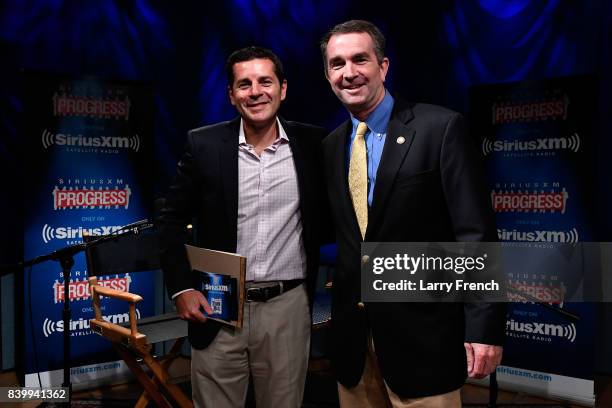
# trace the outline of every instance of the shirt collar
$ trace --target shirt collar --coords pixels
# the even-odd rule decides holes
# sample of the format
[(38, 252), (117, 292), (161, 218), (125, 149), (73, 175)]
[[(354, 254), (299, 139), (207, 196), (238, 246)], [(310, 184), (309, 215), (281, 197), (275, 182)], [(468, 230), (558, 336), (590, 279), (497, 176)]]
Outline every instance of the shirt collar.
[[(276, 120), (279, 131), (279, 136), (275, 141), (275, 143), (279, 141), (280, 140), (289, 141), (289, 139), (277, 115)], [(247, 145), (246, 138), (244, 131), (244, 127), (243, 120), (242, 117), (240, 121), (239, 134), (239, 145)]]
[[(389, 121), (394, 104), (394, 100), (390, 93), (385, 89), (385, 96), (381, 102), (370, 114), (365, 121), (369, 130), (375, 133), (382, 134), (386, 133), (387, 125)], [(351, 119), (354, 131), (360, 122), (360, 120), (351, 115)]]

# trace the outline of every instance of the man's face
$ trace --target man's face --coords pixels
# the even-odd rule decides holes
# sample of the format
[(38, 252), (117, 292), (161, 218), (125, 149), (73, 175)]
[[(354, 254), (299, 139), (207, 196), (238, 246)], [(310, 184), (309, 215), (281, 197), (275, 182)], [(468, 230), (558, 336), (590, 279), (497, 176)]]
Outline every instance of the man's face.
[(274, 63), (268, 59), (255, 59), (237, 63), (233, 65), (234, 80), (229, 89), (230, 102), (234, 105), (245, 122), (251, 126), (260, 127), (268, 124), (274, 119), (279, 108), (281, 101), (285, 99), (287, 85), (285, 80), (282, 85), (274, 72)]
[(347, 109), (356, 116), (367, 116), (382, 101), (385, 92), (384, 84), (389, 62), (386, 57), (380, 64), (375, 54), (373, 41), (369, 34), (365, 33), (334, 34), (328, 42), (326, 51), (327, 65), (326, 75), (333, 91)]

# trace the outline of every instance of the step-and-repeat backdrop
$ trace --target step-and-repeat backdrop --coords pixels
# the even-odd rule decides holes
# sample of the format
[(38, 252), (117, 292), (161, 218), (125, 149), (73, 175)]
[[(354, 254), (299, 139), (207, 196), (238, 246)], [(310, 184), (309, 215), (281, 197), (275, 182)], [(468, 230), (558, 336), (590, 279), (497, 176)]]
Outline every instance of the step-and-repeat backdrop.
[[(64, 247), (82, 242), (83, 234), (98, 235), (111, 233), (124, 225), (152, 216), (152, 99), (150, 87), (143, 83), (124, 82), (30, 74), (27, 78), (25, 101), (25, 122), (22, 126), (26, 149), (23, 153), (24, 165), (24, 259), (30, 259)], [(16, 293), (20, 325), (18, 347), (26, 386), (38, 386), (39, 376), (43, 386), (50, 385), (59, 386), (62, 381), (64, 324), (62, 318), (65, 285), (69, 284), (69, 299), (72, 315), (70, 326), (71, 352), (71, 381), (77, 386), (123, 375), (126, 371), (125, 365), (119, 362), (108, 341), (91, 331), (88, 320), (94, 316), (88, 288), (85, 258), (83, 253), (76, 255), (69, 282), (64, 281), (59, 263), (45, 262), (24, 273)], [(142, 317), (154, 314), (154, 281), (148, 273), (133, 275), (127, 274), (100, 277), (101, 284), (120, 290), (136, 292), (145, 300), (137, 305), (137, 314)], [(126, 303), (105, 298), (102, 305), (104, 318), (115, 323), (127, 322), (128, 312)]]

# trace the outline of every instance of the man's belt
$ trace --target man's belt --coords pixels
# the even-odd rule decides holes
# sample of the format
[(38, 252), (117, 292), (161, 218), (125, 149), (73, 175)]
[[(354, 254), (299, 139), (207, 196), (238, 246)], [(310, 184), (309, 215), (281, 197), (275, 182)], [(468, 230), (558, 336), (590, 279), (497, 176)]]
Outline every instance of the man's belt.
[(265, 302), (300, 285), (304, 282), (304, 279), (296, 279), (294, 280), (277, 281), (273, 285), (258, 287), (250, 287), (246, 289), (246, 302)]

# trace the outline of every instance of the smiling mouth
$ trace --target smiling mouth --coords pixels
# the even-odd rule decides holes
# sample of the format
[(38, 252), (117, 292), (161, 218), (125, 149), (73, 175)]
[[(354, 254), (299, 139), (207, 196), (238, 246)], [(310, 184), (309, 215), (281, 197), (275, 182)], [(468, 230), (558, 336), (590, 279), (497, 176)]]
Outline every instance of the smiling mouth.
[(343, 87), (343, 90), (350, 93), (354, 93), (360, 90), (364, 85), (362, 83), (362, 85), (347, 87)]
[(248, 108), (256, 108), (264, 106), (268, 104), (267, 102), (259, 102), (261, 103), (252, 104), (248, 104), (247, 107)]

